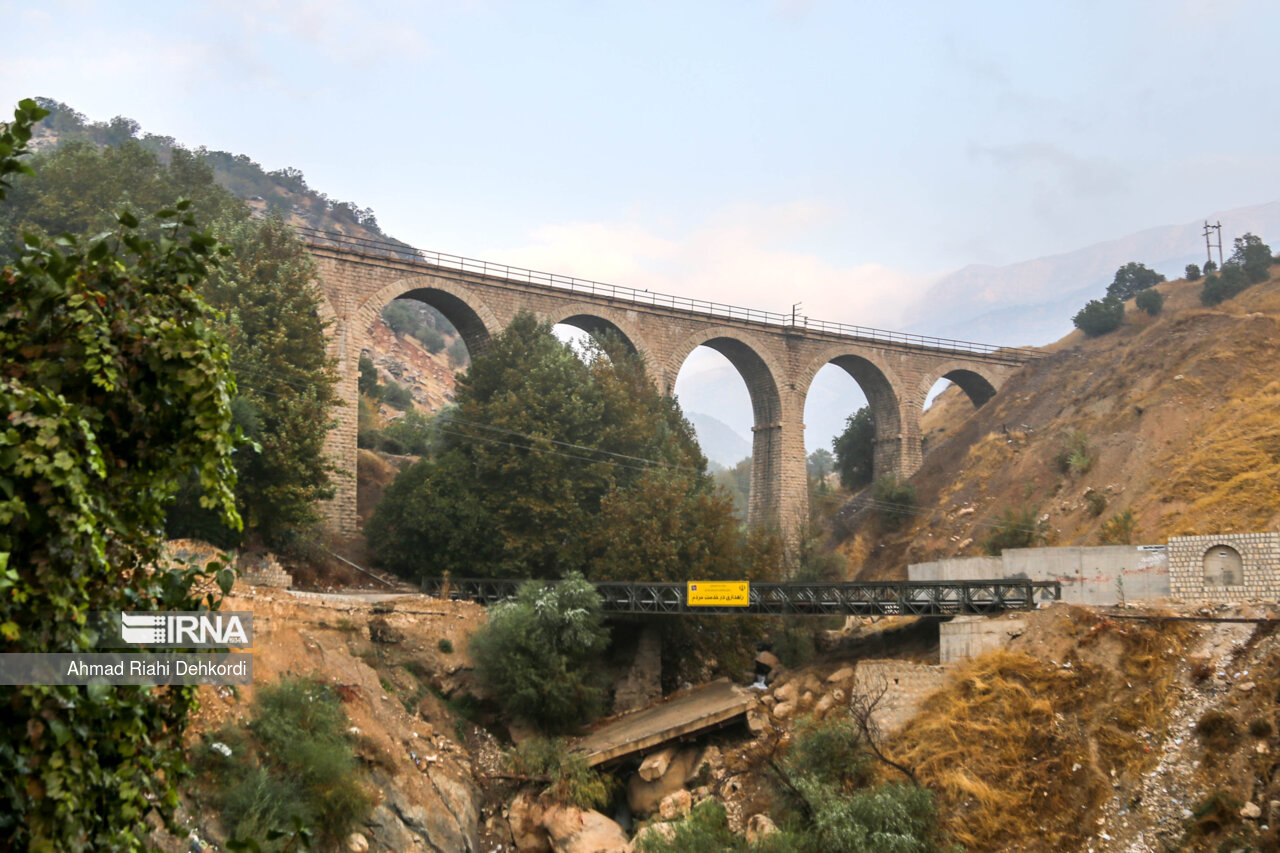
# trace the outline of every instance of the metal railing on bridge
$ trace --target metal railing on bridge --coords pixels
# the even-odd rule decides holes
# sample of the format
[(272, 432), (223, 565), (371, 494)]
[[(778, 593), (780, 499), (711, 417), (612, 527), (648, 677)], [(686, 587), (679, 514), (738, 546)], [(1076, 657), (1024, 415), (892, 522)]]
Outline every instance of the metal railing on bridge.
[(401, 262), (555, 288), (641, 305), (673, 309), (715, 317), (780, 327), (789, 330), (828, 335), (867, 342), (945, 351), (996, 362), (1018, 364), (1044, 356), (1040, 351), (927, 336), (826, 321), (792, 313), (778, 313), (631, 288), (444, 253), (422, 250), (397, 242), (375, 240), (301, 226), (294, 229), (311, 246), (333, 248)]
[[(946, 582), (912, 582), (906, 581), (815, 583), (793, 582), (751, 582), (748, 606), (704, 606), (687, 604), (687, 584), (675, 582), (593, 582), (606, 612), (642, 614), (859, 615), (901, 615), (944, 616), (962, 614), (990, 614), (1013, 610), (1030, 610), (1045, 602), (1061, 600), (1060, 582), (1001, 579)], [(472, 601), (487, 605), (514, 598), (522, 580), (459, 578), (427, 578), (422, 581), (422, 592), (438, 597)]]

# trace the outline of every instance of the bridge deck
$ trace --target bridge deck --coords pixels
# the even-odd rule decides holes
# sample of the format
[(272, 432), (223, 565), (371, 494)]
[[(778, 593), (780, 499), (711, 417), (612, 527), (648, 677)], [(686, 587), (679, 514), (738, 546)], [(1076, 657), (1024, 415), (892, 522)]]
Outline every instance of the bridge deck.
[(601, 727), (573, 744), (574, 751), (585, 753), (591, 767), (641, 752), (667, 741), (696, 734), (725, 724), (745, 714), (751, 700), (746, 690), (726, 680), (719, 681), (688, 691), (665, 702), (625, 716)]
[[(751, 582), (748, 606), (692, 606), (687, 604), (685, 583), (595, 581), (605, 612), (694, 615), (705, 614), (758, 615), (926, 615), (985, 614), (1034, 609), (1039, 602), (1061, 600), (1061, 583), (1003, 579), (944, 582), (845, 582), (841, 583)], [(522, 580), (425, 578), (421, 590), (432, 596), (474, 601), (486, 605), (513, 598)]]

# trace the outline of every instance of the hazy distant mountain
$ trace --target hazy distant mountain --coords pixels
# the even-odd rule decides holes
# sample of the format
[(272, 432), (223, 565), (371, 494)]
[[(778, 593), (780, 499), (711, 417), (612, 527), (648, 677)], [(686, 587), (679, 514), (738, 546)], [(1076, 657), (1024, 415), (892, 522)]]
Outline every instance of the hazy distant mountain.
[(727, 424), (713, 416), (697, 412), (685, 412), (686, 416), (694, 427), (700, 445), (704, 454), (709, 460), (726, 468), (731, 468), (743, 459), (751, 455), (751, 446), (749, 441)]
[[(1173, 279), (1182, 278), (1186, 264), (1205, 262), (1204, 218), (1190, 223), (1158, 227), (1070, 252), (999, 267), (971, 265), (941, 278), (908, 314), (912, 319), (909, 329), (923, 334), (1010, 345), (1039, 345), (1055, 340), (1072, 330), (1071, 318), (1089, 299), (1101, 297), (1119, 267), (1135, 260)], [(1250, 231), (1280, 249), (1280, 201), (1207, 215), (1209, 222), (1221, 221), (1224, 256), (1230, 257), (1233, 239)]]

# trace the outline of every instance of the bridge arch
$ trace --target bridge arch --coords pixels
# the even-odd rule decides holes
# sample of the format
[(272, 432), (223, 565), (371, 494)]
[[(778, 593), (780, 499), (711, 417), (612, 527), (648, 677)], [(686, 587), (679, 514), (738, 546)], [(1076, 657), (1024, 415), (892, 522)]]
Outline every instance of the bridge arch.
[(653, 364), (651, 350), (633, 323), (628, 320), (625, 312), (586, 303), (577, 303), (558, 308), (546, 317), (552, 325), (567, 325), (581, 330), (594, 337), (605, 332), (612, 332), (619, 336), (631, 351), (642, 356), (652, 373), (659, 365)]
[(503, 326), (485, 302), (463, 284), (432, 275), (423, 275), (400, 279), (380, 289), (367, 299), (358, 310), (357, 334), (362, 348), (367, 345), (369, 330), (383, 308), (397, 297), (413, 299), (435, 307), (457, 330), (472, 357), (486, 349), (491, 336), (501, 330)]
[(994, 372), (984, 373), (979, 366), (970, 362), (964, 365), (944, 364), (937, 368), (926, 372), (921, 382), (913, 391), (912, 402), (922, 410), (932, 388), (942, 379), (948, 380), (960, 387), (976, 408), (980, 408), (993, 397), (1002, 384), (1003, 377)]
[(766, 345), (749, 332), (724, 326), (714, 326), (698, 330), (673, 347), (662, 374), (665, 392), (671, 393), (682, 365), (697, 346), (706, 346), (722, 354), (735, 368), (746, 384), (753, 411), (751, 480), (747, 518), (748, 524), (786, 530), (793, 526), (793, 518), (803, 517), (807, 494), (786, 476), (789, 465), (788, 455), (795, 455), (793, 445), (801, 439), (790, 434), (777, 378), (785, 376)]
[(808, 364), (797, 378), (797, 387), (803, 389), (806, 398), (817, 372), (830, 363), (848, 374), (858, 385), (866, 397), (876, 429), (876, 446), (874, 472), (876, 478), (892, 473), (902, 475), (900, 446), (905, 429), (900, 395), (897, 389), (902, 384), (889, 365), (879, 360), (873, 351), (851, 352), (847, 346), (835, 345), (824, 350)]

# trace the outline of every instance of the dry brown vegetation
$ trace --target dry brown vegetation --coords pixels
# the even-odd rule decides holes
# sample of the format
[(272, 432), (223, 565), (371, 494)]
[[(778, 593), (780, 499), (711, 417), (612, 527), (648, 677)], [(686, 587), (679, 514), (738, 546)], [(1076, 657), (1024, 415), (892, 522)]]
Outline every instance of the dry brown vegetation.
[[(1153, 318), (1129, 306), (1125, 325), (1113, 333), (1089, 340), (1077, 331), (1045, 349), (1046, 357), (1025, 367), (984, 407), (976, 411), (954, 387), (940, 397), (923, 421), (928, 445), (923, 467), (913, 478), (923, 511), (910, 528), (871, 541), (855, 532), (841, 549), (864, 558), (865, 577), (899, 577), (908, 563), (981, 552), (981, 541), (1004, 509), (1034, 508), (1045, 519), (1049, 544), (1098, 544), (1106, 520), (1129, 509), (1134, 517), (1133, 542), (1161, 542), (1171, 535), (1275, 529), (1280, 517), (1280, 359), (1280, 280), (1274, 277), (1211, 309), (1199, 305), (1200, 282), (1173, 281), (1158, 286), (1167, 298), (1163, 314)], [(1056, 462), (1068, 434), (1084, 435), (1093, 458), (1086, 470), (1062, 470)], [(1091, 511), (1105, 497), (1106, 512)]]
[(894, 756), (915, 768), (921, 782), (937, 793), (945, 827), (954, 841), (977, 850), (1005, 849), (1016, 841), (1020, 849), (1058, 850), (1092, 834), (1096, 813), (1117, 784), (1133, 784), (1152, 763), (1151, 745), (1163, 737), (1189, 631), (1183, 623), (1117, 622), (1084, 608), (1063, 607), (1037, 621), (1035, 631), (1012, 650), (983, 655), (958, 669), (947, 686), (928, 700), (918, 715), (891, 744)]

